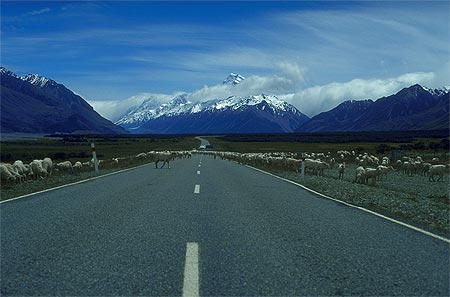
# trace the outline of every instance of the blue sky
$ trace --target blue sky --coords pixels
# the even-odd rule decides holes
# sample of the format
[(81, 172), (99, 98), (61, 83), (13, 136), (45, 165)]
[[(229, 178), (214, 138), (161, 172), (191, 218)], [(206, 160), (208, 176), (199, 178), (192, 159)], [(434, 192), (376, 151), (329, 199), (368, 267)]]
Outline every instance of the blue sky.
[[(206, 100), (234, 94), (243, 95), (263, 93), (274, 94), (293, 104), (309, 116), (331, 108), (346, 99), (377, 98), (397, 91), (401, 88), (416, 83), (434, 87), (449, 85), (449, 5), (447, 1), (416, 1), (346, 2), (342, 1), (250, 2), (151, 2), (147, 1), (43, 2), (1, 2), (1, 64), (19, 74), (38, 73), (56, 80), (83, 96), (102, 114), (110, 118), (116, 117), (122, 110), (152, 94), (168, 97), (177, 92), (191, 92), (191, 100)], [(247, 77), (245, 84), (232, 90), (225, 88), (219, 84), (231, 72), (239, 73)]]

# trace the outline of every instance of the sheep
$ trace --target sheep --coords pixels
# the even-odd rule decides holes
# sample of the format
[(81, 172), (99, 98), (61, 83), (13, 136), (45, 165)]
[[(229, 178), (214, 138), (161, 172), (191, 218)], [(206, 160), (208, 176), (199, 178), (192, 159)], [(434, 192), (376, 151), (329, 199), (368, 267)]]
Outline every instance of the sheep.
[(338, 165), (339, 178), (338, 176), (339, 179), (343, 179), (344, 175), (345, 167), (345, 162), (344, 162)]
[(372, 179), (372, 184), (375, 185), (376, 178), (377, 180), (378, 178), (381, 173), (381, 171), (378, 167), (377, 169), (373, 168), (366, 168), (365, 173), (365, 182), (368, 184), (369, 179)]
[(434, 158), (429, 162), (433, 165), (439, 165), (439, 158)]
[(381, 180), (383, 175), (387, 178), (387, 173), (390, 171), (394, 171), (394, 168), (392, 166), (388, 166), (380, 165), (378, 167), (377, 165), (377, 170), (380, 170), (380, 175), (378, 177), (379, 179), (377, 180)]
[(75, 162), (75, 163), (72, 168), (73, 168), (74, 171), (81, 172), (83, 166), (81, 162), (79, 161)]
[(445, 165), (431, 165), (429, 169), (429, 181), (433, 181), (434, 183), (434, 176), (437, 175), (438, 177), (437, 181), (439, 181), (444, 178), (443, 177), (444, 174), (447, 170), (447, 166)]
[(162, 166), (159, 168), (163, 168), (166, 164), (168, 165), (168, 169), (170, 169), (170, 161), (172, 161), (177, 156), (169, 152), (157, 152), (152, 154), (153, 160), (155, 163), (155, 168), (158, 168), (158, 164), (160, 161), (163, 162)]
[(148, 155), (144, 152), (142, 153), (140, 153), (136, 155), (136, 158), (139, 159), (144, 160), (148, 158)]
[(295, 159), (291, 158), (288, 158), (284, 161), (286, 161), (286, 165), (288, 169), (291, 169), (298, 173), (301, 167), (301, 165), (302, 161), (300, 160)]
[(313, 174), (319, 175), (318, 174), (318, 169), (320, 161), (315, 160), (311, 159), (305, 159), (305, 171), (309, 169), (312, 170)]
[(26, 178), (29, 172), (29, 167), (27, 168), (23, 163), (21, 160), (16, 160), (13, 164), (14, 171), (16, 172), (25, 178)]
[(420, 170), (420, 174), (423, 176), (426, 176), (428, 174), (429, 170), (432, 165), (431, 163), (422, 163), (421, 166)]
[(405, 161), (403, 164), (403, 173), (406, 174), (408, 175), (406, 176), (412, 176), (415, 171), (415, 165), (414, 163), (409, 161)]
[(47, 171), (43, 168), (42, 164), (42, 160), (33, 160), (30, 164), (31, 170), (33, 174), (33, 178), (36, 179), (39, 177), (43, 178), (47, 176)]
[(56, 167), (61, 171), (68, 171), (72, 173), (74, 172), (73, 169), (72, 163), (69, 161), (66, 161), (58, 163), (57, 162)]
[(355, 178), (354, 182), (363, 184), (364, 183), (366, 182), (366, 174), (365, 176), (366, 171), (364, 167), (360, 166), (356, 168), (355, 174)]
[(47, 172), (50, 177), (52, 175), (53, 167), (53, 163), (51, 159), (47, 157), (48, 158), (44, 158), (42, 162), (42, 166)]
[(3, 183), (4, 182), (14, 184), (16, 181), (17, 180), (14, 174), (9, 171), (8, 167), (4, 163), (0, 164), (0, 178), (2, 185)]

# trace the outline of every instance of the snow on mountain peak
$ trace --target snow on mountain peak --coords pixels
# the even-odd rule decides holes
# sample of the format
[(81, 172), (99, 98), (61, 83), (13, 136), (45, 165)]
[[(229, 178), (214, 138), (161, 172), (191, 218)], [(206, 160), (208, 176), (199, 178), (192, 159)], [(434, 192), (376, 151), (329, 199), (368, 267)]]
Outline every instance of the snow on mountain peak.
[(14, 77), (18, 78), (18, 76), (14, 73), (6, 68), (2, 66), (0, 68), (0, 74), (5, 75), (13, 76)]
[(45, 77), (41, 76), (37, 74), (29, 74), (27, 75), (19, 78), (30, 83), (37, 86), (41, 87), (45, 87), (48, 83), (52, 84), (56, 84), (56, 82), (52, 80)]
[(245, 79), (245, 77), (241, 75), (233, 73), (230, 73), (227, 78), (223, 81), (223, 84), (232, 85), (234, 85), (233, 86), (238, 84)]
[(437, 96), (443, 95), (449, 93), (450, 91), (450, 86), (442, 86), (444, 87), (433, 89), (434, 88), (422, 87), (422, 88), (427, 91), (431, 94)]

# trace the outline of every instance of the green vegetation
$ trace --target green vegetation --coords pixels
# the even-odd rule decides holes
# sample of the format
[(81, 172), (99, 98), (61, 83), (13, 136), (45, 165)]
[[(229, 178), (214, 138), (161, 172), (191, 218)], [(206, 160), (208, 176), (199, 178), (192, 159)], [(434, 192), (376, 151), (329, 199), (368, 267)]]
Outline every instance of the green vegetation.
[[(4, 141), (0, 142), (1, 148), (1, 162), (5, 162), (12, 163), (16, 160), (21, 160), (25, 163), (29, 163), (34, 159), (42, 159), (49, 156), (55, 163), (68, 160), (74, 163), (77, 161), (85, 162), (91, 160), (92, 156), (90, 144), (92, 140), (95, 144), (98, 159), (109, 160), (113, 158), (125, 158), (136, 155), (141, 152), (169, 150), (190, 150), (199, 146), (199, 141), (193, 137), (182, 136), (170, 137), (165, 136), (157, 137), (93, 137), (89, 138), (80, 136), (76, 137), (71, 136), (60, 139), (49, 139)], [(86, 179), (95, 176), (92, 168), (84, 166), (82, 172), (78, 172), (74, 174), (54, 173), (51, 178), (41, 179), (35, 180), (29, 179), (19, 185), (8, 185), (2, 184), (0, 188), (0, 200), (4, 200), (28, 194), (50, 188)], [(109, 162), (101, 164), (100, 174), (105, 174), (120, 170), (145, 164), (145, 161), (134, 158), (132, 159), (121, 160), (119, 164), (114, 166)]]
[(138, 137), (134, 138), (130, 137), (122, 138), (94, 137), (74, 137), (73, 136), (60, 139), (46, 139), (30, 140), (4, 141), (0, 142), (1, 150), (0, 157), (0, 161), (12, 163), (16, 160), (21, 160), (25, 163), (29, 163), (34, 159), (42, 159), (49, 156), (53, 161), (58, 162), (69, 160), (73, 162), (78, 161), (84, 162), (90, 160), (92, 156), (90, 144), (91, 140), (95, 143), (98, 159), (109, 159), (117, 157), (126, 157), (153, 150), (190, 150), (199, 146), (199, 141), (193, 137), (187, 137), (179, 136), (171, 138), (169, 137)]
[(390, 154), (391, 151), (395, 150), (414, 155), (421, 154), (428, 154), (440, 156), (448, 152), (449, 137), (440, 139), (428, 138), (413, 139), (408, 142), (350, 142), (346, 143), (336, 142), (325, 142), (321, 141), (315, 142), (278, 142), (256, 141), (248, 141), (242, 142), (225, 140), (228, 138), (220, 137), (206, 137), (216, 151), (228, 151), (244, 153), (285, 152), (335, 152), (341, 150), (355, 151), (357, 153), (366, 152), (372, 154)]

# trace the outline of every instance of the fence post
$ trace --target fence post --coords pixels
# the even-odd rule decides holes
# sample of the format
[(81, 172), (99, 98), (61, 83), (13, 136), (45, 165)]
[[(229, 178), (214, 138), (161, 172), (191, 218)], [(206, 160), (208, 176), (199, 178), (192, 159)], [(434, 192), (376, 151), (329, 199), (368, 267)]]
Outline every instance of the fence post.
[(95, 173), (97, 176), (99, 172), (98, 167), (98, 163), (96, 154), (96, 150), (95, 145), (92, 141), (91, 146), (92, 152), (94, 163)]
[(302, 160), (301, 165), (301, 178), (304, 178), (305, 174), (305, 162), (306, 161)]

